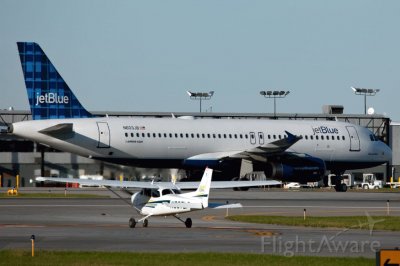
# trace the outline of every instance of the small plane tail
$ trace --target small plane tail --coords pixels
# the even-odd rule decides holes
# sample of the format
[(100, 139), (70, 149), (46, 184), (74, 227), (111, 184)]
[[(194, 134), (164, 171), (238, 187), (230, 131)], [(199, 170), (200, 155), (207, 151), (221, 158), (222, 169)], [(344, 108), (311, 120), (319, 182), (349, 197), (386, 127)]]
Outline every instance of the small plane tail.
[(77, 118), (92, 117), (92, 114), (87, 111), (81, 104), (38, 44), (31, 42), (18, 42), (17, 44), (22, 68), (24, 75), (27, 92), (33, 120), (37, 120), (61, 118)]
[(202, 203), (204, 208), (207, 208), (208, 206), (208, 202), (211, 184), (212, 176), (213, 169), (207, 167), (204, 172), (203, 176), (199, 185), (199, 186), (195, 192), (195, 197), (201, 197), (202, 199)]

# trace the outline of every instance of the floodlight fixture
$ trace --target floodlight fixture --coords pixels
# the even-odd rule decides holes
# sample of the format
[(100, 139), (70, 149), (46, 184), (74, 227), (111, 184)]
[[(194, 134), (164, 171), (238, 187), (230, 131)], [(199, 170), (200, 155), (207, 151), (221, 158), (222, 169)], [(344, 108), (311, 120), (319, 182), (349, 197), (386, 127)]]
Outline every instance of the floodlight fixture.
[(210, 100), (214, 94), (214, 91), (204, 92), (196, 92), (186, 91), (189, 96), (191, 100), (199, 100), (200, 104), (200, 114), (202, 111), (202, 101), (205, 100)]
[(285, 98), (290, 92), (291, 91), (279, 90), (270, 90), (266, 91), (260, 91), (260, 95), (264, 96), (266, 98), (273, 98), (274, 100), (274, 118), (276, 118), (276, 98)]
[(363, 88), (351, 87), (355, 95), (359, 95), (364, 96), (364, 114), (367, 114), (367, 105), (366, 100), (367, 96), (374, 96), (381, 90), (379, 89), (369, 89)]

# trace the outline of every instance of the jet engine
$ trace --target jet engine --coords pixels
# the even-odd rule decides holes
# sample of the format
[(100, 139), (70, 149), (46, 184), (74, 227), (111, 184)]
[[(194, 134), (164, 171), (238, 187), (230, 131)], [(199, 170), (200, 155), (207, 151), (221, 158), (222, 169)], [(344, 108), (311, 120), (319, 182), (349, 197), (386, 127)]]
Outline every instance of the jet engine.
[(291, 182), (301, 182), (299, 183), (315, 182), (321, 180), (324, 176), (326, 168), (323, 162), (308, 164), (309, 165), (301, 164), (288, 164), (277, 162), (271, 162), (266, 165), (264, 169), (265, 175), (269, 178), (274, 179)]

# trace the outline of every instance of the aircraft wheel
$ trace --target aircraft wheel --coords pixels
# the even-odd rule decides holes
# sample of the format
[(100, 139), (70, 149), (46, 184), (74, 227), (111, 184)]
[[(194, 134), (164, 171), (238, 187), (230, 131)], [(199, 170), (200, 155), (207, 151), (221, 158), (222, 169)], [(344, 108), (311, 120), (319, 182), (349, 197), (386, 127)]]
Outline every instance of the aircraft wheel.
[(148, 221), (146, 218), (143, 222), (143, 227), (146, 227), (144, 228), (148, 227)]
[(341, 184), (340, 189), (341, 192), (346, 192), (348, 188), (346, 184), (342, 183), (344, 184)]
[(185, 222), (185, 226), (188, 228), (191, 228), (192, 226), (192, 222), (191, 218), (187, 218)]
[(364, 189), (368, 189), (368, 185), (364, 185), (363, 187)]
[(131, 228), (135, 228), (136, 224), (136, 222), (134, 218), (132, 218), (134, 217), (130, 218), (129, 223), (129, 227)]

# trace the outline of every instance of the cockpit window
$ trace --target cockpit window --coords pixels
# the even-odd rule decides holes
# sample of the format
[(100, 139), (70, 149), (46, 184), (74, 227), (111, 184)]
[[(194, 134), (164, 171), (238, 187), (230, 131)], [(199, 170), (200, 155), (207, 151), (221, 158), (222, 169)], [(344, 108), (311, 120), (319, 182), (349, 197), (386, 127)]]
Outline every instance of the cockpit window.
[(158, 190), (154, 189), (152, 189), (151, 192), (151, 196), (156, 198), (161, 196), (160, 195), (160, 194)]
[(163, 189), (162, 192), (163, 197), (164, 195), (173, 194), (174, 194), (172, 190), (168, 189)]
[(380, 140), (376, 135), (372, 134), (370, 134), (370, 137), (371, 141), (380, 141)]

